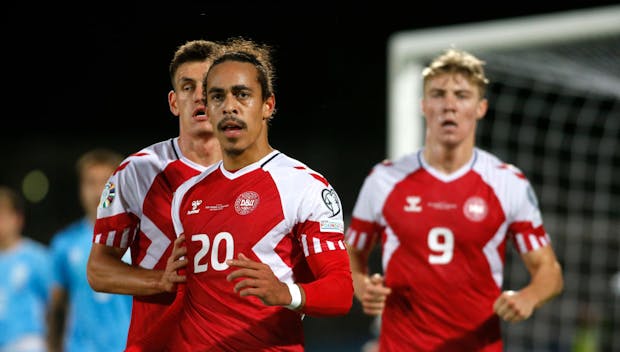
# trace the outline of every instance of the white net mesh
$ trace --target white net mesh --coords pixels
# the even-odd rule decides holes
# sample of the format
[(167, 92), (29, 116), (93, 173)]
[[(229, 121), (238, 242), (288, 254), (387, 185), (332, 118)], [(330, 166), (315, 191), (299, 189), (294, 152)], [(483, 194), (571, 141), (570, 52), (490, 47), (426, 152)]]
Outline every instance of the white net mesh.
[[(487, 62), (486, 69), (491, 82), (488, 94), (491, 109), (476, 131), (479, 146), (520, 167), (532, 182), (538, 196), (546, 227), (563, 268), (565, 279), (565, 289), (561, 296), (536, 312), (534, 318), (522, 323), (504, 325), (508, 351), (575, 351), (592, 346), (588, 351), (620, 351), (620, 293), (614, 280), (620, 269), (620, 152), (620, 35), (523, 49), (497, 52), (485, 51), (476, 54)], [(519, 288), (528, 282), (528, 275), (514, 250), (508, 250), (505, 288)]]

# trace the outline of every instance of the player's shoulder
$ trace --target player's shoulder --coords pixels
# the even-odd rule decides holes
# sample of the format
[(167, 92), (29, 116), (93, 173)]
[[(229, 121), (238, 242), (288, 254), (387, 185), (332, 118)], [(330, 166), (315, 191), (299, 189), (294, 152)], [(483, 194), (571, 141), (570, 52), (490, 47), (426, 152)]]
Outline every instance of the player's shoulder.
[(79, 233), (82, 228), (82, 224), (81, 221), (74, 221), (66, 225), (56, 232), (52, 237), (52, 242), (56, 242), (61, 240), (61, 239), (74, 236), (78, 233)]
[(81, 220), (76, 220), (70, 223), (59, 230), (53, 235), (49, 244), (53, 247), (64, 244), (70, 241), (73, 241), (77, 238), (82, 236), (87, 229), (84, 222), (87, 220), (85, 219), (79, 219)]
[(394, 158), (387, 158), (374, 164), (371, 168), (367, 176), (371, 178), (382, 178), (388, 176), (401, 177), (414, 171), (421, 167), (421, 164), (419, 156), (420, 151), (412, 153), (406, 154), (402, 156)]
[(522, 180), (526, 181), (527, 179), (521, 169), (515, 165), (505, 161), (496, 155), (488, 151), (477, 148), (475, 150), (475, 156), (476, 160), (474, 166), (479, 172), (501, 177), (505, 177), (511, 180)]
[(22, 245), (23, 251), (29, 255), (37, 256), (38, 257), (43, 256), (47, 256), (49, 252), (49, 248), (43, 243), (30, 237), (22, 237)]
[(265, 161), (261, 166), (264, 170), (268, 171), (277, 178), (288, 178), (298, 180), (307, 180), (311, 182), (318, 182), (326, 186), (330, 185), (328, 181), (322, 174), (298, 159), (292, 157), (280, 152), (277, 152)]
[(127, 156), (121, 163), (117, 169), (117, 172), (127, 168), (138, 170), (148, 168), (153, 168), (162, 169), (171, 161), (179, 159), (180, 156), (176, 142), (176, 138), (171, 138), (171, 139), (160, 141), (145, 147)]
[(195, 175), (190, 177), (181, 183), (174, 192), (174, 197), (178, 197), (179, 195), (183, 195), (189, 191), (194, 188), (211, 174), (219, 169), (221, 164), (221, 160), (207, 167), (199, 173)]

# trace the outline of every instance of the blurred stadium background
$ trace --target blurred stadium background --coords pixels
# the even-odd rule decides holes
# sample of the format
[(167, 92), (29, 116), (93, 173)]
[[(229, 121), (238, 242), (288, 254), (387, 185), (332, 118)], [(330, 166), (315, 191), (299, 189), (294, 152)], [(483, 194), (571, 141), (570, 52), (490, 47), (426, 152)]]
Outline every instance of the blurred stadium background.
[[(3, 161), (0, 183), (21, 189), (29, 199), (26, 234), (47, 244), (52, 234), (80, 214), (73, 163), (82, 152), (102, 145), (126, 154), (177, 133), (177, 121), (169, 114), (166, 97), (169, 85), (166, 65), (177, 45), (190, 38), (223, 39), (232, 35), (242, 35), (272, 44), (276, 50), (278, 112), (271, 131), (271, 144), (325, 174), (339, 192), (345, 210), (350, 211), (363, 179), (373, 164), (392, 154), (389, 137), (388, 41), (395, 32), (425, 29), (612, 5), (618, 1), (569, 1), (561, 4), (527, 3), (487, 5), (459, 4), (449, 10), (430, 3), (431, 9), (409, 13), (388, 2), (379, 8), (370, 5), (314, 3), (285, 7), (280, 4), (235, 3), (243, 10), (226, 5), (191, 2), (176, 8), (156, 8), (136, 3), (119, 5), (14, 3), (6, 15), (34, 29), (31, 35), (18, 34), (5, 22), (4, 35), (7, 95), (0, 139)], [(507, 351), (576, 351), (577, 344), (596, 341), (596, 348), (584, 351), (620, 351), (620, 298), (611, 285), (620, 268), (620, 185), (618, 177), (620, 161), (620, 42), (618, 35), (562, 45), (547, 44), (535, 48), (476, 51), (488, 63), (490, 111), (477, 130), (479, 145), (520, 166), (535, 186), (547, 226), (565, 271), (567, 288), (561, 297), (536, 313), (530, 321), (505, 328)], [(306, 317), (307, 351), (359, 351), (364, 342), (372, 338), (371, 319), (355, 304), (349, 316), (329, 319)], [(528, 278), (518, 258), (509, 250), (506, 285), (517, 288)]]

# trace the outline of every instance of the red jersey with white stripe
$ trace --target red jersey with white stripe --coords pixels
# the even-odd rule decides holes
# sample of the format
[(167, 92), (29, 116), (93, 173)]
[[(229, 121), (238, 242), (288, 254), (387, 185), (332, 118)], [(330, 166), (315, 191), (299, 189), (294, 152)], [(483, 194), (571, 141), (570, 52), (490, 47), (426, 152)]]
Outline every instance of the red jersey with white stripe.
[[(165, 269), (167, 259), (172, 251), (172, 243), (176, 237), (171, 219), (171, 204), (173, 193), (181, 183), (207, 169), (183, 157), (178, 144), (178, 137), (154, 144), (126, 158), (110, 178), (103, 191), (95, 225), (93, 242), (119, 248), (131, 248), (132, 264), (149, 269)], [(131, 322), (128, 337), (128, 343), (140, 337), (156, 318), (160, 317), (168, 306), (175, 300), (174, 292), (149, 296), (134, 296), (133, 301)]]
[[(301, 314), (320, 316), (345, 315), (352, 305), (353, 288), (349, 261), (344, 242), (344, 226), (341, 204), (335, 191), (325, 178), (301, 163), (275, 150), (261, 160), (232, 173), (225, 170), (220, 162), (178, 188), (173, 201), (173, 220), (177, 234), (185, 234), (188, 251), (187, 281), (181, 316), (172, 329), (178, 329), (170, 339), (169, 351), (304, 351), (304, 340)], [(269, 265), (280, 281), (300, 284), (306, 294), (306, 302), (302, 312), (293, 311), (281, 306), (267, 306), (254, 296), (240, 297), (233, 289), (235, 283), (227, 281), (226, 277), (234, 270), (225, 263), (226, 259), (237, 258), (239, 253)]]
[(442, 174), (428, 165), (423, 159), (422, 151), (406, 156), (393, 163), (386, 162), (376, 165), (365, 180), (355, 205), (346, 237), (349, 244), (368, 253), (380, 239), (382, 246), (382, 263), (386, 286), (393, 288), (383, 313), (380, 340), (382, 351), (402, 351), (403, 346), (416, 351), (502, 351), (500, 320), (491, 307), (501, 292), (506, 245), (510, 239), (520, 254), (551, 244), (545, 231), (535, 195), (528, 181), (519, 170), (483, 150), (475, 149), (472, 161), (451, 175)]

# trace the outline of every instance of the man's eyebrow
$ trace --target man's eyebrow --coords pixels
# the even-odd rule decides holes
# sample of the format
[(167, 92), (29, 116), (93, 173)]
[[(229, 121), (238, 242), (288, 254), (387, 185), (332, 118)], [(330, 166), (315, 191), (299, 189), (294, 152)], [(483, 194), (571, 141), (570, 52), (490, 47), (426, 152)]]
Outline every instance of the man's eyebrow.
[(208, 93), (220, 93), (224, 91), (224, 89), (222, 88), (217, 87), (213, 87), (208, 90)]
[(196, 81), (194, 79), (186, 76), (181, 76), (183, 77), (179, 77), (179, 82), (181, 83), (192, 82)]

